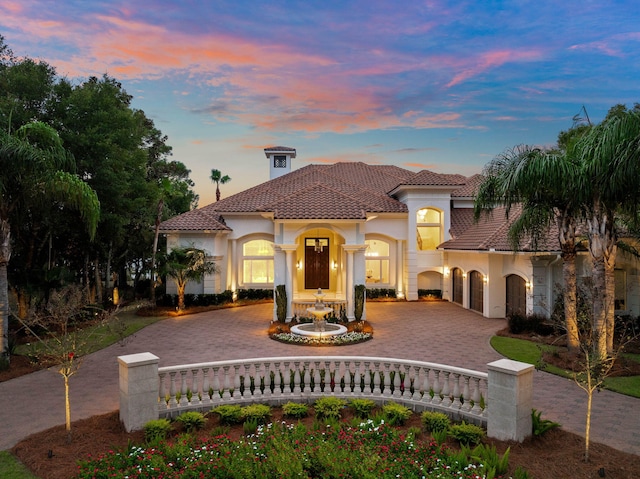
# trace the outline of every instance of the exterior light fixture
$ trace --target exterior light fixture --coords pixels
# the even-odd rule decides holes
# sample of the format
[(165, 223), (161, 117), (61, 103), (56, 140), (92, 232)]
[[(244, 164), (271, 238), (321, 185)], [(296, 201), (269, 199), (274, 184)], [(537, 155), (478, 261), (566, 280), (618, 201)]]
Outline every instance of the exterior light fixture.
[(316, 253), (320, 253), (323, 251), (323, 247), (321, 243), (319, 238), (316, 238), (315, 240), (315, 244), (314, 249)]

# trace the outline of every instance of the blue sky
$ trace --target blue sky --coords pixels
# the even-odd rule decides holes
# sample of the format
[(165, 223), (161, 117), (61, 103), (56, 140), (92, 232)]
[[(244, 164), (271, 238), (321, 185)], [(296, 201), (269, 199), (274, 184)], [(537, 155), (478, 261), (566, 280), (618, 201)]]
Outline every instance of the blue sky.
[(600, 121), (612, 105), (640, 102), (640, 9), (635, 1), (546, 0), (528, 1), (288, 1), (75, 1), (4, 0), (0, 5), (0, 32), (15, 54), (44, 60), (56, 67), (58, 73), (76, 82), (104, 72), (118, 79), (134, 98), (133, 106), (143, 110), (169, 138), (175, 158), (190, 167), (201, 207), (215, 200), (215, 189), (208, 177), (214, 167), (233, 179), (221, 187), (223, 198), (267, 179), (268, 167), (262, 148), (277, 145), (297, 148), (294, 168), (316, 162), (361, 161), (372, 164), (393, 164), (416, 171), (424, 168), (443, 173), (475, 174), (498, 153), (519, 144), (551, 145), (584, 106), (593, 122)]

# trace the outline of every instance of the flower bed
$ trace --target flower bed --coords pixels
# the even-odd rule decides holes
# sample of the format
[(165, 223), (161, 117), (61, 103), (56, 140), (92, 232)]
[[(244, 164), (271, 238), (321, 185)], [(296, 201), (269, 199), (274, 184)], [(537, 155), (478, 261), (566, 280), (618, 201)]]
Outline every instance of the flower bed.
[(374, 336), (370, 333), (358, 332), (348, 332), (342, 335), (319, 338), (302, 336), (291, 333), (276, 333), (271, 335), (271, 338), (277, 341), (291, 344), (295, 344), (315, 346), (333, 346), (355, 344), (370, 340)]

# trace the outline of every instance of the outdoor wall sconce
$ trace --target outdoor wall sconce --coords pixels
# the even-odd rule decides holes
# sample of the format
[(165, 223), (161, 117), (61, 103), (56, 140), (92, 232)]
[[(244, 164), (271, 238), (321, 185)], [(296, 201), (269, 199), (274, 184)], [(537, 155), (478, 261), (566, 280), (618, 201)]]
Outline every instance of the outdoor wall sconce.
[(302, 262), (300, 261), (298, 261), (296, 265), (297, 269), (297, 270), (301, 270), (302, 268)]
[(465, 280), (467, 277), (467, 273), (463, 273), (463, 275), (462, 275)]
[(337, 262), (334, 260), (332, 263), (332, 268), (333, 270), (337, 270)]
[(450, 272), (449, 268), (445, 266), (443, 272), (444, 276), (447, 277), (448, 277)]
[(526, 284), (526, 289), (531, 289), (532, 285), (532, 283), (527, 281)]
[(483, 283), (487, 284), (488, 282), (488, 277), (487, 275), (483, 275)]

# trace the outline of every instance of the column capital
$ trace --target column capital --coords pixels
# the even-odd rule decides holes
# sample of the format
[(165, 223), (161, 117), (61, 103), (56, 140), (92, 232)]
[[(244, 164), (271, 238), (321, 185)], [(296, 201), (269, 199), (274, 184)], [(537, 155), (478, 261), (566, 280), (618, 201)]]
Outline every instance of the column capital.
[(345, 252), (350, 253), (366, 250), (367, 246), (366, 244), (343, 244), (342, 247)]
[(278, 244), (274, 245), (274, 247), (282, 251), (287, 252), (296, 251), (299, 245), (295, 244)]

